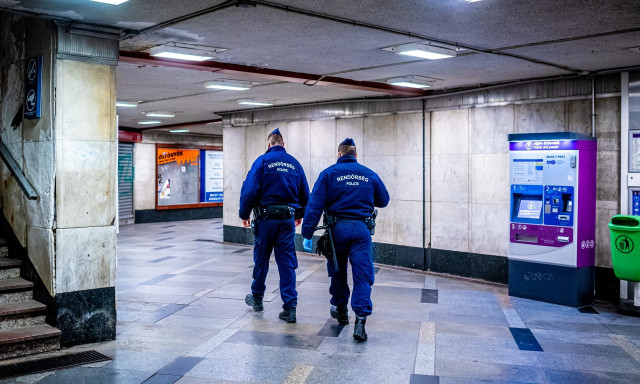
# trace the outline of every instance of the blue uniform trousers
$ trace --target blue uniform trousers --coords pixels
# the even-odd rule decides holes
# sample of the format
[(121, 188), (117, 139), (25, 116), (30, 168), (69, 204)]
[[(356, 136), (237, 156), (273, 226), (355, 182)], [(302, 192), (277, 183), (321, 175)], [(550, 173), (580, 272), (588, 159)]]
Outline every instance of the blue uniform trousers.
[(253, 281), (251, 288), (254, 297), (263, 297), (266, 288), (265, 283), (269, 267), (270, 256), (273, 250), (280, 277), (280, 294), (283, 301), (283, 309), (289, 309), (297, 305), (296, 277), (295, 270), (298, 266), (295, 250), (295, 226), (294, 219), (276, 220), (269, 220), (259, 219), (254, 222), (255, 235)]
[(330, 293), (332, 297), (330, 303), (337, 306), (347, 305), (349, 301), (350, 291), (347, 280), (347, 259), (351, 264), (353, 279), (353, 293), (351, 297), (351, 307), (357, 316), (367, 316), (372, 313), (371, 288), (374, 282), (374, 268), (372, 258), (372, 243), (370, 231), (362, 220), (343, 220), (338, 221), (333, 230), (333, 234), (339, 267), (340, 271), (336, 272), (331, 258), (328, 262), (328, 271), (331, 278)]

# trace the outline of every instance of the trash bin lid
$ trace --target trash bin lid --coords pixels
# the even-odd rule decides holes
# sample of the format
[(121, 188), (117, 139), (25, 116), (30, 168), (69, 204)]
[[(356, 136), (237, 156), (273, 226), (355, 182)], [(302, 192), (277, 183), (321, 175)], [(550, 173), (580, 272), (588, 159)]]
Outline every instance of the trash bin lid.
[(609, 224), (609, 228), (614, 230), (629, 231), (633, 232), (640, 231), (640, 217), (636, 216), (626, 215), (615, 215), (611, 220)]

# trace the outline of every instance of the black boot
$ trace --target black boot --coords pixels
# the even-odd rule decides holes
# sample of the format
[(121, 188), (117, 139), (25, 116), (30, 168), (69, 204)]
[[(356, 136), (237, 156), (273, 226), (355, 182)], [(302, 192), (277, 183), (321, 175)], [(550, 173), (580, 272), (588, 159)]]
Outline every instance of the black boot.
[(330, 313), (331, 317), (337, 320), (339, 324), (345, 325), (349, 324), (348, 310), (346, 305), (339, 306), (335, 306), (331, 305)]
[(263, 298), (258, 298), (256, 297), (252, 294), (248, 294), (245, 298), (245, 302), (248, 306), (252, 307), (254, 311), (263, 311)]
[(285, 309), (279, 314), (279, 318), (287, 322), (288, 323), (296, 323), (296, 307), (293, 307), (289, 309)]
[(356, 316), (356, 322), (354, 328), (353, 338), (356, 340), (361, 341), (366, 341), (367, 339), (367, 335), (365, 329), (366, 317)]

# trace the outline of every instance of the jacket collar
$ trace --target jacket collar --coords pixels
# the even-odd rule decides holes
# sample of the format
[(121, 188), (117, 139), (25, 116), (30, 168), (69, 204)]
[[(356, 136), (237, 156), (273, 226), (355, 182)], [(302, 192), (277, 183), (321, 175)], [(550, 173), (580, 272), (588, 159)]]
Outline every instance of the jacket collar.
[(275, 145), (267, 149), (266, 153), (268, 153), (274, 151), (282, 151), (286, 152), (285, 148), (283, 146), (279, 145)]
[(349, 155), (343, 155), (337, 159), (337, 163), (353, 163), (353, 162), (357, 163), (357, 160), (355, 156)]

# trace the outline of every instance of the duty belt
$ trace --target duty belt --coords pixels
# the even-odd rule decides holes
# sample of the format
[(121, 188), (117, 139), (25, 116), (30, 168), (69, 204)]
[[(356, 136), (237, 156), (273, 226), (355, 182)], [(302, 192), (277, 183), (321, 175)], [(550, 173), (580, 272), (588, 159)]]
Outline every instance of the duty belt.
[(259, 206), (254, 208), (254, 212), (257, 219), (262, 219), (283, 220), (293, 218), (295, 214), (296, 209), (287, 205), (269, 205), (267, 206)]
[(334, 228), (336, 224), (341, 221), (363, 221), (367, 226), (371, 233), (371, 235), (375, 235), (375, 230), (376, 222), (375, 222), (378, 212), (379, 211), (375, 210), (370, 217), (361, 218), (345, 217), (341, 216), (325, 215), (326, 220), (324, 224)]

